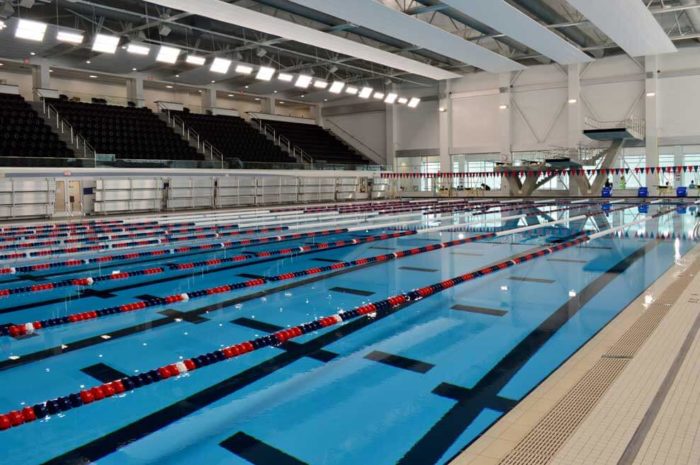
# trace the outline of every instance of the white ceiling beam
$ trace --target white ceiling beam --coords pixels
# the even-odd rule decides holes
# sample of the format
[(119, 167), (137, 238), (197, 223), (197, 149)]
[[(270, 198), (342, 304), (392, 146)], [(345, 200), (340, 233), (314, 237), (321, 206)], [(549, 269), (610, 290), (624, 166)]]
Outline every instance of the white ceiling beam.
[(536, 51), (560, 64), (565, 65), (589, 62), (593, 59), (578, 48), (503, 0), (441, 0), (447, 5), (461, 12)]
[(524, 66), (506, 57), (466, 40), (445, 30), (386, 6), (373, 0), (290, 0), (295, 3), (303, 6), (344, 20), (442, 55), (489, 72), (498, 73), (525, 69)]
[(239, 26), (283, 38), (354, 57), (436, 80), (458, 78), (462, 76), (455, 73), (340, 37), (336, 36), (261, 13), (217, 0), (147, 0), (151, 3), (219, 21)]
[(566, 0), (628, 54), (633, 57), (646, 56), (676, 52), (677, 49), (642, 0)]

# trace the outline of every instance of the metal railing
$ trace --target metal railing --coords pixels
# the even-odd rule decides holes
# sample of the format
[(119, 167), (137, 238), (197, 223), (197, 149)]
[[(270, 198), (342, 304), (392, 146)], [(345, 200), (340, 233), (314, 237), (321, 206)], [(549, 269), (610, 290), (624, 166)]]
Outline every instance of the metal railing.
[(585, 126), (591, 129), (601, 129), (624, 128), (639, 135), (641, 139), (645, 138), (646, 123), (644, 119), (633, 117), (618, 121), (599, 121), (589, 117), (585, 117), (584, 122)]
[(96, 158), (96, 151), (87, 140), (87, 139), (76, 131), (65, 119), (61, 117), (58, 111), (53, 105), (49, 104), (48, 105), (44, 99), (43, 104), (43, 111), (46, 118), (53, 123), (55, 123), (56, 129), (62, 134), (68, 134), (71, 142), (76, 151), (76, 156), (81, 154), (84, 156), (78, 158), (89, 158), (95, 160)]
[(264, 122), (262, 119), (254, 118), (253, 121), (261, 134), (271, 137), (274, 143), (279, 147), (286, 151), (299, 162), (312, 165), (314, 161), (312, 157), (302, 149), (294, 144), (288, 138), (281, 134), (278, 134), (272, 126)]
[(336, 133), (342, 133), (342, 135), (336, 136), (343, 140), (347, 137), (353, 141), (352, 145), (356, 144), (362, 147), (361, 155), (362, 154), (366, 156), (365, 151), (370, 153), (374, 156), (368, 158), (374, 158), (375, 163), (381, 163), (384, 157), (361, 140), (356, 137), (333, 121), (327, 119), (323, 121), (325, 126), (326, 125), (330, 124), (334, 129), (327, 128), (332, 134), (336, 135)]
[(222, 168), (224, 167), (225, 155), (212, 144), (208, 141), (201, 137), (197, 131), (187, 126), (183, 119), (173, 114), (170, 110), (166, 111), (169, 126), (174, 129), (176, 133), (180, 134), (186, 141), (194, 143), (198, 151), (206, 156), (208, 160), (213, 161), (220, 162)]

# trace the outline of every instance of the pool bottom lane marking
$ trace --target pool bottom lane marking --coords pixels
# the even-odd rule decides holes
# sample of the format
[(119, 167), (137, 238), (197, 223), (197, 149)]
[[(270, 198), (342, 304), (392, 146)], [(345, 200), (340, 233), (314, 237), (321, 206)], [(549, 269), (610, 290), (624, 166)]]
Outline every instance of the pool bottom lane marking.
[(426, 373), (431, 370), (435, 365), (428, 363), (397, 355), (387, 353), (380, 351), (372, 351), (363, 358), (390, 366), (422, 374)]
[(221, 442), (220, 446), (254, 465), (309, 465), (305, 462), (303, 462), (294, 457), (255, 438), (242, 432), (237, 433)]
[[(512, 259), (405, 293), (392, 296), (386, 299), (363, 305), (347, 311), (343, 311), (270, 334), (170, 364), (134, 375), (118, 379), (87, 389), (16, 410), (0, 415), (0, 430), (4, 430), (53, 415), (61, 413), (129, 391), (174, 377), (257, 350), (280, 345), (292, 339), (349, 321), (376, 318), (379, 313), (390, 314), (404, 307), (407, 303), (421, 300), (455, 286), (540, 257), (581, 244), (590, 240), (588, 236), (581, 236), (575, 240), (540, 249), (536, 252), (520, 255)], [(441, 248), (436, 245), (424, 247), (434, 249)]]

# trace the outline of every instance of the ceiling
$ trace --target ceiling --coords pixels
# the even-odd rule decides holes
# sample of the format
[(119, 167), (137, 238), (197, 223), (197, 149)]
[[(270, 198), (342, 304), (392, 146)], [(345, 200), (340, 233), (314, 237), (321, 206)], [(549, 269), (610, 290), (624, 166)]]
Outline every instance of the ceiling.
[[(54, 66), (115, 75), (143, 74), (156, 81), (197, 87), (215, 84), (221, 89), (265, 96), (276, 91), (285, 98), (314, 102), (344, 98), (319, 89), (303, 90), (275, 79), (265, 82), (233, 72), (237, 62), (274, 67), (283, 72), (308, 74), (326, 81), (338, 80), (385, 92), (393, 83), (409, 89), (433, 88), (437, 80), (456, 77), (482, 69), (493, 72), (515, 71), (540, 63), (582, 63), (610, 55), (673, 52), (676, 47), (696, 46), (700, 37), (700, 0), (471, 0), (240, 0), (236, 1), (204, 0), (0, 0), (0, 17), (9, 25), (18, 18), (33, 19), (50, 24), (45, 40), (41, 44), (15, 39), (13, 26), (0, 31), (0, 57), (18, 60), (27, 58), (31, 52), (51, 60)], [(229, 73), (213, 74), (208, 65), (201, 67), (186, 64), (181, 58), (175, 66), (155, 62), (155, 49), (164, 43), (204, 57), (225, 57), (234, 61)], [(119, 48), (115, 55), (94, 53), (91, 49), (91, 36), (98, 32), (122, 37), (122, 43), (130, 41), (152, 46), (150, 56), (134, 56)], [(80, 46), (55, 41), (58, 28), (82, 30), (88, 37)]]

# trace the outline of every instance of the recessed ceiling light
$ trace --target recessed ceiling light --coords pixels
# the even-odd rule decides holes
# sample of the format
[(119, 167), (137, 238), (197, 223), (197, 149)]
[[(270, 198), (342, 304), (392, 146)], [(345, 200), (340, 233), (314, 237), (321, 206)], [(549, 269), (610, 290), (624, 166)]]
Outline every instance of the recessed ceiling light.
[(232, 94), (227, 94), (228, 97), (234, 97), (234, 95)]
[(176, 73), (175, 78), (180, 78), (180, 76), (181, 75), (177, 74)]
[(247, 89), (250, 87), (247, 85), (245, 85), (244, 88)]
[(224, 58), (216, 57), (212, 62), (210, 67), (210, 71), (217, 73), (223, 74), (227, 73), (230, 68), (232, 61)]
[(58, 31), (56, 37), (58, 41), (70, 43), (75, 44), (81, 44), (84, 38), (82, 33), (78, 33), (66, 31)]
[(294, 78), (295, 77), (291, 74), (287, 73), (279, 73), (277, 79), (281, 81), (287, 82), (291, 82)]
[(36, 54), (36, 52), (32, 51), (30, 53), (31, 56), (35, 56)]
[(326, 102), (329, 100), (326, 98), (324, 98), (323, 101)]
[(281, 104), (284, 104), (284, 101), (280, 101), (277, 103)]
[(156, 57), (156, 61), (165, 63), (174, 64), (179, 56), (181, 52), (181, 50), (175, 47), (161, 46), (158, 53)]
[(420, 102), (421, 100), (420, 98), (414, 97), (409, 100), (408, 105), (411, 108), (416, 108)]
[(167, 90), (168, 89), (172, 89), (174, 87), (171, 85), (166, 85)]
[(328, 84), (328, 82), (321, 80), (317, 80), (319, 79), (315, 80), (313, 86), (316, 88), (323, 89), (327, 88)]
[(267, 81), (271, 80), (276, 70), (274, 68), (262, 66), (258, 69), (258, 71), (256, 75), (256, 79)]
[(85, 64), (86, 63), (87, 64), (91, 64), (91, 60), (86, 60)]
[(211, 80), (212, 85), (213, 84), (217, 82), (215, 80)]
[(500, 104), (502, 105), (499, 105), (499, 109), (504, 110), (508, 108), (508, 106), (504, 104)]
[(574, 104), (577, 103), (577, 99), (572, 99), (574, 98), (568, 100), (569, 105), (570, 104)]
[(305, 94), (301, 94), (301, 96), (299, 97), (304, 98), (305, 96)]
[(365, 99), (369, 98), (372, 94), (373, 90), (371, 87), (363, 87), (359, 93), (358, 96), (361, 98)]
[(407, 104), (408, 102), (408, 98), (404, 97), (400, 97), (399, 99), (398, 97), (398, 103), (401, 104)]
[(277, 94), (279, 92), (277, 90), (273, 90), (273, 93)]
[(349, 86), (345, 89), (346, 94), (355, 95), (357, 94), (359, 90), (357, 87)]
[(95, 79), (99, 76), (95, 75), (89, 75), (89, 78), (94, 79)]
[(645, 94), (647, 95), (645, 96), (649, 97), (653, 97), (657, 94), (654, 92), (649, 92)]
[(386, 95), (382, 92), (375, 92), (373, 96), (373, 98), (379, 100), (383, 100), (385, 96)]
[(150, 49), (148, 46), (131, 43), (128, 45), (126, 49), (128, 53), (145, 56), (149, 54), (150, 53)]
[(112, 36), (101, 34), (96, 34), (92, 47), (92, 51), (104, 53), (114, 54), (116, 50), (120, 40), (120, 38), (116, 36)]
[(331, 85), (328, 91), (335, 94), (339, 94), (341, 92), (345, 85), (346, 84), (340, 81), (334, 81)]
[(297, 87), (302, 88), (306, 88), (310, 85), (313, 78), (311, 76), (302, 74), (298, 76), (298, 77), (294, 84), (296, 88)]
[(55, 70), (51, 69), (50, 68), (49, 73), (53, 73), (54, 71)]
[(261, 100), (258, 96), (257, 98), (256, 96), (255, 101), (260, 101)]
[(251, 66), (239, 64), (240, 65), (237, 65), (235, 69), (236, 73), (248, 75), (252, 73), (253, 69)]
[(205, 64), (205, 58), (200, 56), (189, 54), (190, 55), (187, 55), (185, 62), (191, 64), (201, 66)]
[(137, 69), (138, 68), (134, 67), (133, 66), (132, 71), (137, 71)]
[(0, 20), (0, 31), (6, 28), (6, 25), (4, 21), (2, 20)]
[(18, 22), (15, 34), (15, 38), (25, 39), (35, 41), (43, 41), (47, 27), (46, 23), (22, 19), (21, 18)]
[(395, 103), (395, 102), (398, 97), (398, 95), (394, 93), (391, 93), (387, 94), (384, 100), (385, 103), (391, 104)]

